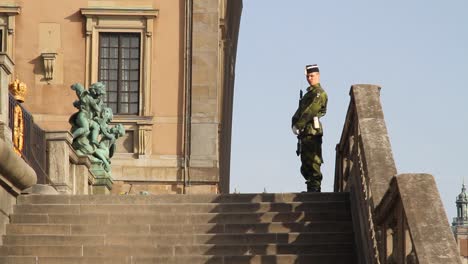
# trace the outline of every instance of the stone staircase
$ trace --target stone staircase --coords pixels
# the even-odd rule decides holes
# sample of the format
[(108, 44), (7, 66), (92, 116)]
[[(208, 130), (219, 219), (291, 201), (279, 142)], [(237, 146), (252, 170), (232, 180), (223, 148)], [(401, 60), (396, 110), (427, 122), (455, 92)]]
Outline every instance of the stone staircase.
[(174, 264), (196, 264), (200, 263), (227, 264), (251, 263), (256, 264), (325, 264), (356, 263), (349, 199), (348, 193), (305, 193), (301, 194), (241, 194), (219, 195), (164, 195), (92, 196), (36, 195), (20, 196), (12, 214), (0, 250), (0, 264), (7, 264), (144, 264), (151, 263)]

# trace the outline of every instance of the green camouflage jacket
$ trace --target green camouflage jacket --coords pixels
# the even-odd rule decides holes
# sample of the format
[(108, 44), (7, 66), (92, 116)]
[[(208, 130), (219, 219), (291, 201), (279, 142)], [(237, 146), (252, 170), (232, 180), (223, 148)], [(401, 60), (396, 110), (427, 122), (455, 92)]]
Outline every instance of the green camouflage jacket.
[(300, 132), (300, 136), (311, 135), (323, 135), (323, 129), (321, 123), (318, 128), (314, 128), (313, 121), (313, 117), (321, 117), (326, 114), (326, 110), (328, 99), (326, 92), (322, 88), (320, 84), (316, 84), (318, 85), (311, 86), (307, 88), (307, 93), (303, 97), (300, 103), (299, 107), (292, 118), (292, 126), (295, 126)]

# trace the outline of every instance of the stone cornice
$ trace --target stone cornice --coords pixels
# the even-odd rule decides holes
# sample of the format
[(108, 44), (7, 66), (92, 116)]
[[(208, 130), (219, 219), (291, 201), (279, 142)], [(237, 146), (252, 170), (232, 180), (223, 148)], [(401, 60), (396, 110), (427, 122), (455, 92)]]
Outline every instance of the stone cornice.
[(155, 9), (141, 8), (81, 8), (81, 14), (87, 17), (102, 16), (137, 16), (149, 18), (153, 18), (158, 16), (159, 10)]
[(0, 67), (4, 69), (8, 74), (11, 74), (13, 71), (14, 67), (14, 63), (10, 57), (6, 53), (2, 52), (0, 54)]
[(0, 13), (6, 13), (10, 15), (16, 15), (20, 13), (21, 12), (21, 8), (18, 6), (0, 6)]
[(46, 134), (46, 140), (49, 141), (63, 141), (67, 142), (67, 144), (71, 145), (73, 141), (73, 137), (71, 133), (68, 131), (47, 131)]

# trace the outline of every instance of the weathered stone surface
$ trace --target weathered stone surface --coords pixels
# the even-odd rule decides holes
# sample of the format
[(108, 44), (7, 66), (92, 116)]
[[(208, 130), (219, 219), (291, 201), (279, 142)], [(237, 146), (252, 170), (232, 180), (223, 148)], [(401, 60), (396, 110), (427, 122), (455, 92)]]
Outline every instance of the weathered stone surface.
[(194, 13), (200, 13), (213, 12), (217, 12), (218, 8), (218, 1), (216, 0), (194, 0), (193, 3), (193, 9)]
[(105, 236), (101, 235), (101, 236), (88, 235), (78, 236), (52, 235), (36, 235), (32, 236), (14, 235), (11, 236), (5, 236), (4, 240), (6, 244), (10, 245), (27, 246), (39, 245), (50, 246), (55, 246), (66, 245), (64, 246), (73, 245), (105, 245)]
[(0, 263), (7, 264), (37, 264), (37, 260), (36, 257), (16, 257), (12, 256), (8, 257), (4, 257), (0, 256)]
[[(397, 172), (386, 127), (380, 100), (380, 86), (365, 84), (359, 84), (351, 86), (351, 101), (340, 142), (337, 146), (337, 153), (335, 191), (351, 191), (351, 203), (353, 215), (354, 231), (359, 235), (357, 239), (358, 258), (361, 263), (376, 263), (378, 254), (390, 254), (398, 264), (405, 260), (407, 253), (417, 258), (418, 263), (459, 263), (459, 256), (453, 236), (449, 228), (447, 219), (433, 177), (429, 175), (419, 174), (411, 174), (396, 176)], [(384, 231), (388, 228), (399, 230), (391, 235)], [(393, 246), (396, 251), (388, 253), (388, 248)], [(404, 241), (409, 238), (413, 240), (413, 245)], [(407, 220), (408, 230), (406, 234), (406, 224)]]
[[(217, 33), (218, 31), (218, 18), (219, 16), (217, 12), (205, 12), (201, 13), (194, 13), (193, 16), (193, 20), (198, 22), (194, 24), (193, 28), (194, 32), (213, 33)], [(200, 37), (197, 33), (194, 38)], [(212, 39), (216, 40), (216, 37)]]
[(27, 194), (46, 195), (56, 195), (60, 193), (51, 185), (40, 184), (36, 184), (22, 191), (21, 194)]
[(85, 165), (74, 165), (74, 175), (73, 193), (76, 194), (88, 194), (89, 190), (88, 179), (90, 177), (90, 173), (89, 168)]
[(36, 245), (32, 246), (31, 245), (27, 246), (13, 246), (5, 245), (0, 248), (0, 256), (34, 256), (57, 257), (66, 257), (64, 256), (73, 257), (82, 256), (82, 246), (40, 246)]
[(417, 257), (420, 264), (441, 263), (461, 263), (459, 254), (453, 234), (448, 223), (449, 223), (433, 176), (428, 174), (404, 174), (396, 176), (396, 180), (402, 203), (408, 224)]
[(71, 229), (70, 225), (52, 225), (42, 224), (8, 224), (6, 227), (6, 234), (25, 235), (68, 235), (71, 233)]
[[(84, 263), (88, 264), (103, 263), (104, 258), (112, 259), (116, 263), (218, 263), (244, 263), (246, 255), (253, 258), (256, 263), (262, 259), (274, 261), (278, 259), (285, 264), (294, 259), (302, 259), (309, 255), (319, 255), (323, 263), (354, 263), (353, 237), (348, 198), (348, 194), (316, 193), (314, 194), (245, 194), (223, 195), (158, 195), (140, 196), (134, 195), (112, 196), (90, 196), (54, 195), (42, 196), (28, 195), (20, 198), (11, 219), (12, 223), (7, 225), (8, 231), (5, 237), (6, 246), (0, 248), (0, 260), (18, 263), (23, 259), (27, 264), (28, 258), (20, 259), (19, 256), (37, 256), (35, 264), (44, 263)], [(17, 254), (16, 259), (10, 258), (11, 254)], [(345, 258), (349, 262), (339, 262)]]
[[(16, 197), (20, 190), (36, 182), (36, 173), (20, 158), (13, 151), (9, 144), (0, 139), (0, 161), (5, 161), (5, 163), (0, 163), (0, 241), (1, 246), (3, 243), (2, 237), (6, 232), (6, 226), (10, 221), (9, 216), (13, 211), (13, 207), (16, 202)], [(6, 160), (2, 159), (6, 157)]]
[(2, 139), (10, 145), (13, 145), (12, 140), (12, 132), (10, 128), (9, 129), (9, 125), (0, 121), (0, 139)]
[(3, 124), (0, 130), (0, 139), (11, 142), (11, 131), (9, 134), (7, 131), (7, 125), (9, 120), (8, 113), (9, 112), (8, 107), (8, 95), (9, 93), (7, 88), (10, 81), (10, 76), (14, 69), (14, 64), (10, 57), (5, 53), (1, 52), (0, 55), (0, 82), (2, 89), (0, 89), (0, 124)]
[(3, 184), (3, 186), (11, 186), (12, 191), (17, 193), (21, 190), (25, 189), (31, 186), (36, 183), (37, 177), (35, 171), (22, 159), (13, 151), (12, 147), (8, 144), (2, 139), (0, 139), (0, 180)]
[(58, 191), (62, 193), (72, 193), (73, 184), (72, 180), (70, 176), (70, 151), (72, 138), (70, 133), (65, 131), (61, 132), (50, 132), (46, 133), (47, 146), (48, 158), (48, 175), (51, 180), (54, 184)]
[(352, 85), (351, 92), (351, 96), (355, 103), (356, 107), (356, 113), (363, 145), (364, 149), (363, 153), (366, 173), (369, 175), (370, 183), (370, 187), (372, 191), (372, 198), (374, 205), (378, 204), (384, 195), (392, 178), (397, 172), (385, 123), (383, 112), (380, 101), (380, 87), (375, 85), (363, 84)]
[(148, 204), (181, 203), (190, 203), (194, 204), (201, 203), (246, 203), (275, 202), (279, 203), (302, 202), (336, 202), (334, 201), (346, 202), (349, 198), (349, 193), (263, 193), (259, 194), (253, 193), (251, 194), (224, 194), (220, 195), (212, 194), (182, 195), (174, 195), (170, 194), (142, 196), (140, 195), (110, 195), (108, 196), (98, 195), (23, 195), (18, 197), (18, 204), (63, 204), (132, 204)]

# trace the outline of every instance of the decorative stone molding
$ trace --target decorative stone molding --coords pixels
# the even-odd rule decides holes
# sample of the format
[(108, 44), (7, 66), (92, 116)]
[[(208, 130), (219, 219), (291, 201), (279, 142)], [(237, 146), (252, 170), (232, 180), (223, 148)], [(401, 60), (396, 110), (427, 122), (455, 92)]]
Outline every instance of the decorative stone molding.
[(120, 123), (124, 124), (126, 131), (130, 131), (133, 136), (133, 145), (134, 147), (132, 155), (133, 155), (140, 159), (148, 157), (153, 153), (151, 153), (153, 126), (153, 117), (131, 117), (119, 116), (114, 118), (113, 122)]
[(44, 76), (47, 81), (51, 81), (53, 78), (54, 69), (57, 53), (49, 52), (51, 53), (42, 53), (41, 56), (43, 60), (44, 64)]

